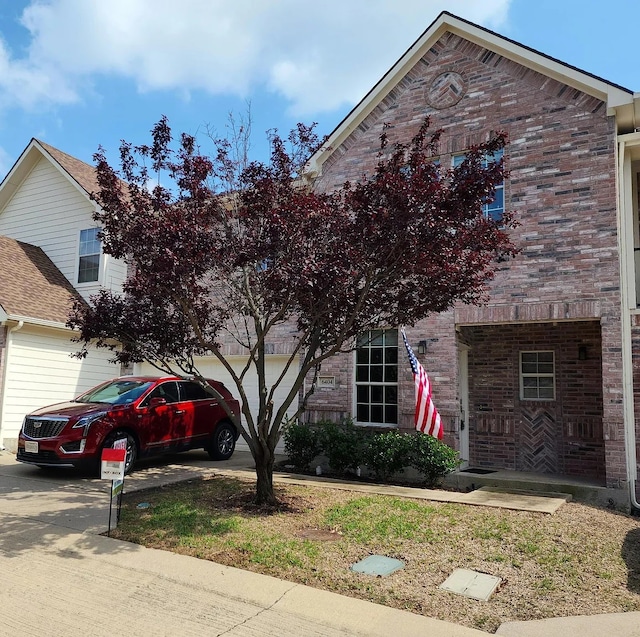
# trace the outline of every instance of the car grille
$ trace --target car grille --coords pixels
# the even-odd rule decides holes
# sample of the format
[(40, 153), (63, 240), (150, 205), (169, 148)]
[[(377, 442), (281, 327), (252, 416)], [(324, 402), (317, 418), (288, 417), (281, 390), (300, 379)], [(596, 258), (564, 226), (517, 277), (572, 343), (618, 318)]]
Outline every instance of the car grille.
[(39, 463), (45, 465), (58, 465), (67, 464), (62, 460), (52, 451), (41, 451), (37, 453), (26, 453), (23, 448), (18, 448), (17, 457), (19, 461), (27, 462), (37, 464)]
[(61, 433), (68, 421), (68, 418), (58, 418), (52, 419), (36, 417), (26, 417), (23, 429), (25, 435), (31, 438), (37, 439), (55, 437)]

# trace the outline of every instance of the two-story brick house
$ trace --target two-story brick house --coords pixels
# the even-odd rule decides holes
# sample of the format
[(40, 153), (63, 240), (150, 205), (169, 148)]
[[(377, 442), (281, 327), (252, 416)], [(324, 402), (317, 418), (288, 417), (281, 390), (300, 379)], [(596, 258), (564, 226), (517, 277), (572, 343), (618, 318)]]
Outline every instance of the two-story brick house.
[[(507, 131), (510, 141), (504, 155), (509, 175), (486, 214), (499, 216), (503, 206), (514, 213), (520, 224), (513, 236), (521, 252), (513, 259), (499, 265), (487, 305), (477, 307), (463, 306), (426, 320), (406, 332), (432, 380), (435, 401), (445, 424), (445, 440), (458, 448), (465, 463), (474, 467), (578, 476), (609, 487), (624, 487), (636, 474), (631, 339), (635, 366), (640, 368), (640, 316), (636, 311), (634, 247), (639, 246), (636, 159), (640, 159), (640, 135), (634, 132), (639, 105), (632, 92), (444, 12), (336, 128), (309, 166), (316, 188), (329, 190), (372, 169), (384, 124), (390, 139), (409, 140), (427, 114), (434, 129), (443, 129), (439, 160), (442, 166), (454, 165), (470, 146), (487, 139), (494, 130)], [(307, 420), (352, 416), (358, 424), (411, 428), (414, 402), (411, 372), (395, 325), (387, 327), (351, 356), (341, 356), (323, 364), (321, 383), (308, 405)], [(636, 372), (635, 387), (639, 391), (640, 372)]]

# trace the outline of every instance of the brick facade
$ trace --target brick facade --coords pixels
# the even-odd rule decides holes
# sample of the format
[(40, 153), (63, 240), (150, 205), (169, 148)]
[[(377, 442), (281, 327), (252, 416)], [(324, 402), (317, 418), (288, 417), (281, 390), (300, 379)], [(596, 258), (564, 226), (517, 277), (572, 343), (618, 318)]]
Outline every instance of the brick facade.
[[(431, 317), (407, 332), (412, 343), (427, 339), (428, 347), (423, 362), (433, 382), (435, 399), (445, 422), (446, 440), (457, 445), (459, 428), (457, 361), (458, 331), (470, 344), (470, 393), (473, 404), (485, 406), (470, 423), (471, 461), (477, 465), (588, 476), (616, 487), (625, 477), (622, 398), (619, 268), (616, 228), (616, 124), (602, 101), (450, 33), (444, 34), (325, 161), (315, 187), (328, 191), (349, 180), (355, 180), (374, 167), (383, 125), (389, 125), (389, 140), (410, 140), (425, 115), (430, 115), (433, 129), (442, 129), (440, 162), (448, 166), (452, 155), (488, 138), (494, 130), (504, 130), (510, 135), (504, 158), (510, 175), (505, 184), (505, 202), (520, 224), (513, 236), (521, 251), (513, 260), (499, 264), (487, 306), (457, 307), (454, 311)], [(520, 405), (515, 375), (518, 352), (527, 342), (549, 342), (559, 361), (557, 400), (551, 405)], [(318, 391), (309, 402), (309, 418), (353, 413), (353, 356), (345, 355), (323, 364), (323, 372), (336, 377), (336, 388)], [(412, 428), (413, 386), (408, 364), (399, 369), (400, 428)], [(460, 89), (459, 102), (434, 106), (434, 87), (443, 73), (456, 73)], [(540, 438), (549, 449), (542, 463), (520, 451)], [(589, 358), (577, 363), (577, 343), (586, 341)], [(488, 391), (491, 372), (501, 379), (498, 391)], [(554, 435), (537, 434), (543, 428)]]

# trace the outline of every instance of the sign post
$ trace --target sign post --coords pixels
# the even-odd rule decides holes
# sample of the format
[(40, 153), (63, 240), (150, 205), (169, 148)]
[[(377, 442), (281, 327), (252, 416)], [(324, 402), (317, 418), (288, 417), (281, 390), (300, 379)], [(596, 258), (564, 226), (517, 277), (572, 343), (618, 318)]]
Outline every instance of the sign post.
[(110, 493), (110, 500), (108, 530), (108, 535), (110, 535), (113, 498), (116, 494), (118, 506), (116, 521), (116, 527), (118, 522), (120, 510), (124, 478), (127, 440), (126, 438), (115, 441), (113, 448), (103, 448), (101, 458), (101, 479), (110, 479), (112, 483)]

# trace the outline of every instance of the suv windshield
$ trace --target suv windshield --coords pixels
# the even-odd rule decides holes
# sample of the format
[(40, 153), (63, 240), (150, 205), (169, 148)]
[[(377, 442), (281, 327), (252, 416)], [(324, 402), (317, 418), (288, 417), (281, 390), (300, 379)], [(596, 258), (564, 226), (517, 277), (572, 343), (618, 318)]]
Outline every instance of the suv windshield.
[(109, 382), (91, 390), (75, 399), (75, 402), (88, 403), (98, 403), (121, 404), (131, 403), (138, 398), (149, 388), (154, 384), (150, 381), (130, 380), (121, 379)]

